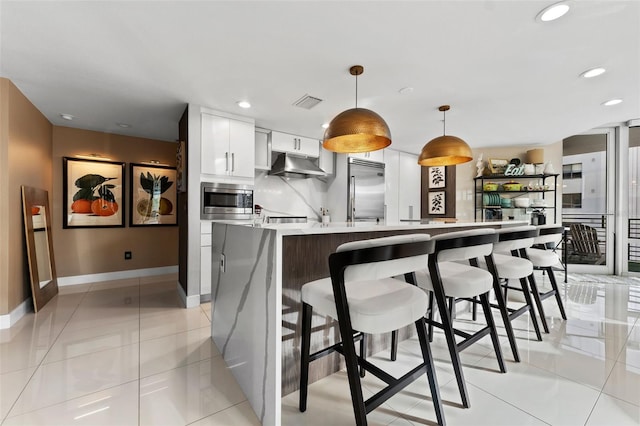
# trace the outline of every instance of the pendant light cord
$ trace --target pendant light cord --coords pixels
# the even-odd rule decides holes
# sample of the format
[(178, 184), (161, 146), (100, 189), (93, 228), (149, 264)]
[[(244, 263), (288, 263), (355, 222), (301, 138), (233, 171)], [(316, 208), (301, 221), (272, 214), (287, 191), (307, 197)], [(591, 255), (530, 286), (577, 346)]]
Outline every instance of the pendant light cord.
[(446, 111), (447, 110), (443, 111), (443, 135), (446, 135)]
[(357, 73), (355, 77), (356, 79), (356, 84), (355, 101), (355, 107), (357, 110), (358, 106), (358, 75)]

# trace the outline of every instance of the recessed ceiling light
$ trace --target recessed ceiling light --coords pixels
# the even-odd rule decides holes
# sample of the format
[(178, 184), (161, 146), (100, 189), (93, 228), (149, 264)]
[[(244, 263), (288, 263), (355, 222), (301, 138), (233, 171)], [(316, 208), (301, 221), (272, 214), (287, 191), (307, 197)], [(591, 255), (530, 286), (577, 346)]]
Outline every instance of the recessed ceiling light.
[(247, 101), (238, 101), (237, 104), (240, 107), (246, 109), (251, 107), (251, 104)]
[(410, 93), (414, 91), (414, 88), (412, 87), (403, 87), (405, 88), (401, 88), (398, 92), (401, 94), (406, 94)]
[(64, 113), (60, 114), (60, 117), (66, 120), (72, 121), (75, 117), (74, 116), (70, 114), (69, 114)]
[(607, 101), (603, 103), (602, 104), (602, 105), (607, 106), (611, 106), (619, 104), (622, 102), (622, 99), (612, 99)]
[(322, 123), (322, 128), (325, 129), (329, 127), (329, 123), (324, 123), (323, 125)]
[(581, 76), (585, 78), (590, 78), (598, 76), (606, 72), (606, 70), (605, 69), (601, 67), (597, 67), (597, 68), (590, 69), (582, 73)]
[(130, 128), (131, 126), (130, 124), (124, 123), (116, 123), (119, 127), (124, 128)]
[(569, 7), (568, 2), (559, 2), (544, 8), (535, 18), (543, 22), (547, 22), (555, 20), (563, 16), (569, 11)]

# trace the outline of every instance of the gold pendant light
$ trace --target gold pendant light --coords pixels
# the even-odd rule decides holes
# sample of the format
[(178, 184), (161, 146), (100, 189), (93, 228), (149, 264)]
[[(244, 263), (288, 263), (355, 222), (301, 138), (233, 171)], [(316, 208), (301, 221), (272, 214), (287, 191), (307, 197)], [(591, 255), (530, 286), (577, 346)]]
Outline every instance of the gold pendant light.
[(371, 110), (357, 107), (357, 77), (365, 72), (363, 66), (355, 65), (350, 68), (350, 74), (356, 76), (356, 107), (345, 111), (339, 114), (331, 121), (324, 134), (323, 147), (328, 150), (340, 153), (351, 153), (370, 152), (385, 148), (391, 144), (391, 138), (390, 131), (386, 123), (381, 116)]
[(443, 136), (437, 137), (428, 142), (422, 149), (418, 162), (421, 166), (441, 166), (461, 164), (472, 160), (472, 152), (468, 144), (458, 137), (446, 135), (446, 112), (450, 109), (450, 105), (444, 105), (439, 107), (439, 111), (443, 112)]

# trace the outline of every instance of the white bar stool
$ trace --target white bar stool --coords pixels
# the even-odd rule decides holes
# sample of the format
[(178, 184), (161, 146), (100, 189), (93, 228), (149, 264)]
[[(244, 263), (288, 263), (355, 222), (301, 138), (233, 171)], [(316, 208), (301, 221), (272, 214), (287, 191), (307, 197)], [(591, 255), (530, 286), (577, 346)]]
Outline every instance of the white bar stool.
[(529, 259), (532, 263), (535, 269), (543, 270), (548, 274), (551, 286), (551, 290), (544, 292), (539, 291), (533, 273), (529, 276), (529, 280), (532, 290), (533, 297), (535, 301), (544, 331), (549, 334), (548, 325), (544, 311), (542, 301), (554, 295), (562, 318), (567, 319), (554, 272), (554, 267), (561, 266), (560, 258), (554, 250), (548, 248), (548, 246), (555, 248), (562, 239), (564, 228), (561, 226), (553, 224), (547, 225), (539, 225), (537, 228), (539, 232), (539, 236), (534, 240), (534, 248), (527, 248), (522, 254), (522, 256)]
[[(533, 226), (518, 226), (497, 229), (498, 241), (494, 246), (493, 259), (493, 266), (488, 262), (482, 262), (483, 266), (487, 268), (494, 276), (494, 291), (497, 303), (491, 306), (499, 309), (504, 323), (506, 333), (516, 362), (520, 361), (516, 340), (511, 322), (516, 318), (528, 312), (538, 341), (542, 340), (540, 328), (535, 315), (535, 310), (528, 286), (527, 279), (533, 272), (533, 265), (531, 261), (520, 256), (520, 251), (532, 246), (539, 231)], [(525, 305), (517, 309), (509, 308), (507, 304), (507, 289), (513, 289), (522, 291), (525, 299)], [(521, 288), (509, 286), (509, 280), (518, 280)], [(504, 285), (500, 282), (505, 279)]]
[[(492, 289), (493, 281), (492, 274), (478, 267), (463, 264), (458, 262), (471, 260), (481, 257), (491, 257), (493, 245), (499, 239), (494, 229), (476, 229), (465, 231), (453, 232), (435, 236), (435, 253), (429, 256), (429, 269), (415, 272), (419, 286), (428, 291), (435, 297), (441, 321), (437, 323), (433, 318), (433, 300), (431, 296), (426, 321), (429, 325), (429, 335), (432, 336), (432, 326), (442, 328), (447, 342), (463, 406), (467, 408), (470, 406), (459, 353), (488, 334), (490, 334), (494, 348), (500, 371), (507, 372), (501, 351), (498, 336), (489, 301), (488, 292)], [(446, 298), (464, 298), (470, 300), (479, 295), (487, 326), (472, 334), (454, 328)], [(456, 342), (455, 335), (461, 336), (463, 340)]]
[[(414, 271), (425, 267), (429, 253), (433, 253), (434, 243), (427, 234), (411, 234), (352, 242), (341, 245), (329, 258), (330, 277), (304, 284), (300, 295), (303, 303), (299, 410), (305, 412), (307, 400), (309, 363), (335, 351), (341, 353), (345, 358), (356, 425), (367, 425), (366, 415), (426, 372), (438, 423), (445, 424), (444, 415), (423, 316), (427, 310), (428, 299), (425, 293), (415, 285)], [(365, 333), (369, 334), (390, 332), (411, 324), (415, 323), (424, 362), (398, 379), (385, 372), (355, 353), (354, 339)], [(342, 342), (310, 355), (311, 321), (313, 312), (331, 317), (338, 320)], [(389, 385), (367, 400), (363, 399), (358, 365)], [(407, 283), (391, 277), (403, 274)]]

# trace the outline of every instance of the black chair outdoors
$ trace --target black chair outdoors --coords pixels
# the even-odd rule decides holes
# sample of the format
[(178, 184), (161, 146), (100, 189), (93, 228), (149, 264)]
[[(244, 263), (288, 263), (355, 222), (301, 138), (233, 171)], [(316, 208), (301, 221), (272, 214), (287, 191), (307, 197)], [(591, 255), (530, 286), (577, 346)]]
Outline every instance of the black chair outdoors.
[[(428, 255), (433, 252), (435, 243), (425, 234), (411, 234), (352, 242), (341, 245), (329, 258), (330, 277), (308, 283), (303, 286), (301, 294), (303, 303), (299, 410), (305, 412), (307, 404), (309, 363), (333, 352), (341, 353), (345, 359), (356, 425), (367, 425), (366, 415), (426, 372), (438, 424), (445, 424), (445, 419), (423, 316), (427, 310), (428, 300), (426, 294), (416, 286), (415, 271), (426, 267)], [(424, 362), (397, 379), (366, 360), (363, 351), (357, 356), (354, 341), (360, 339), (363, 334), (388, 333), (411, 324), (415, 324)], [(311, 319), (314, 312), (337, 319), (342, 342), (310, 354), (311, 330)], [(359, 371), (359, 366), (388, 384), (384, 389), (364, 402)], [(404, 275), (406, 282), (391, 277)]]

